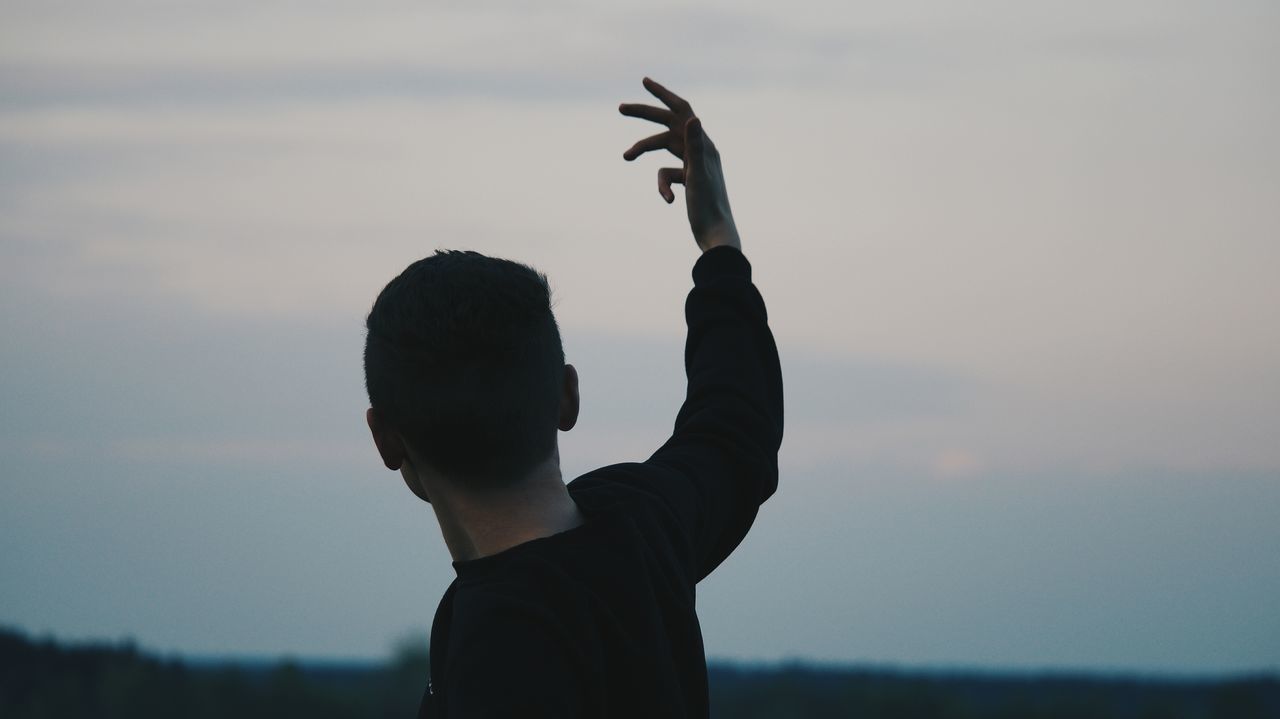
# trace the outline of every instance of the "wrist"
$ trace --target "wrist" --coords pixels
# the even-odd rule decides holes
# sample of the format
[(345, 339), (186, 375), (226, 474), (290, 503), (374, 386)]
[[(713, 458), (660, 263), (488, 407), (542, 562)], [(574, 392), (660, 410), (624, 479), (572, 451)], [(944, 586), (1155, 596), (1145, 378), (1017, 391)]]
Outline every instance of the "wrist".
[(735, 225), (731, 217), (728, 220), (695, 234), (695, 241), (704, 253), (716, 247), (723, 246), (730, 246), (741, 250), (741, 242)]

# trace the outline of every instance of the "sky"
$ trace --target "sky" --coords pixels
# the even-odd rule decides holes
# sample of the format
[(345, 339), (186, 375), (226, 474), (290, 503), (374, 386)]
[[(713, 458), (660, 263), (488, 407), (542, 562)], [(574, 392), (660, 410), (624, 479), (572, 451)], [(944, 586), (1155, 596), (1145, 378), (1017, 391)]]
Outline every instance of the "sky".
[(1280, 282), (1280, 7), (1270, 2), (555, 2), (0, 2), (0, 624), (69, 639), (133, 639), (150, 649), (196, 655), (382, 658), (402, 636), (423, 636), (453, 572), (433, 514), (382, 467), (363, 424), (362, 321), (379, 289), (406, 265), (438, 248), (465, 248), (528, 262), (549, 275), (568, 357), (582, 376), (582, 420), (560, 439), (566, 480), (600, 465), (644, 458), (666, 438), (682, 395), (683, 303), (696, 253), (682, 209), (659, 198), (655, 173), (673, 157), (622, 161), (622, 151), (653, 130), (615, 106), (648, 99), (639, 80), (648, 74), (690, 100), (722, 153), (734, 213), (781, 352), (788, 410), (779, 488), (739, 551), (699, 587), (698, 607), (709, 657), (747, 661), (804, 660), (902, 666), (1204, 673), (1280, 670)]

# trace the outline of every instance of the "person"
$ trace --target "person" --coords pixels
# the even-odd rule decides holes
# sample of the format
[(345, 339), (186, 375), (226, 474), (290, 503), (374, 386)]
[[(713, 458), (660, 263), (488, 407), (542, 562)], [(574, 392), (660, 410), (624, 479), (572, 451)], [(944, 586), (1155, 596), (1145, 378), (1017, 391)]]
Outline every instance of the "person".
[(438, 605), (431, 632), (429, 678), (419, 717), (708, 717), (706, 657), (695, 607), (695, 587), (739, 545), (764, 501), (776, 491), (783, 424), (782, 380), (776, 346), (730, 210), (719, 154), (688, 102), (646, 77), (643, 84), (664, 105), (621, 104), (620, 113), (666, 126), (625, 151), (626, 161), (665, 148), (684, 162), (658, 171), (659, 194), (674, 203), (673, 184), (683, 184), (689, 224), (701, 254), (692, 269), (694, 286), (687, 298), (686, 393), (670, 438), (647, 460), (604, 467), (563, 483), (556, 434), (574, 427), (579, 411), (578, 375), (565, 361), (545, 277), (524, 265), (471, 252), (439, 252), (411, 265), (383, 289), (368, 317), (365, 356), (369, 428), (386, 468), (399, 471), (411, 491), (432, 505), (457, 575)]

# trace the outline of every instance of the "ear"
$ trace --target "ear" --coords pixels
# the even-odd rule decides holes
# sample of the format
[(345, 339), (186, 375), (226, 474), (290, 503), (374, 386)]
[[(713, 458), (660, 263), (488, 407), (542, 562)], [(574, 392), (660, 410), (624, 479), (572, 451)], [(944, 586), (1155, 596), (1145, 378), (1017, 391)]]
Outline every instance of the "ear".
[(578, 418), (580, 406), (579, 384), (578, 375), (575, 368), (570, 364), (566, 364), (564, 368), (565, 373), (560, 403), (558, 428), (562, 431), (568, 431), (574, 427)]
[(366, 419), (378, 451), (388, 469), (399, 470), (406, 460), (406, 452), (404, 444), (401, 438), (377, 413), (372, 407), (366, 411)]

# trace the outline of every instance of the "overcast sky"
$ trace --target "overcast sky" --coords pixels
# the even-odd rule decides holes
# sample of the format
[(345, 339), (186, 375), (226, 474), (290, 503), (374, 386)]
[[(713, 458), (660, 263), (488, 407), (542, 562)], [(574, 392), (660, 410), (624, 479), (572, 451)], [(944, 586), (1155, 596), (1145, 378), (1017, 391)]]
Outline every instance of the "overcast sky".
[(0, 623), (68, 638), (134, 638), (147, 647), (183, 653), (377, 657), (407, 632), (424, 632), (453, 570), (432, 513), (381, 466), (363, 425), (362, 320), (381, 286), (411, 261), (445, 246), (525, 260), (550, 275), (568, 355), (583, 377), (583, 421), (560, 440), (567, 479), (601, 464), (643, 458), (665, 438), (682, 395), (682, 307), (696, 253), (682, 211), (658, 197), (655, 172), (673, 157), (622, 161), (621, 151), (653, 129), (616, 113), (618, 102), (647, 100), (639, 79), (647, 73), (690, 99), (723, 154), (733, 208), (782, 353), (788, 399), (781, 486), (740, 551), (700, 587), (699, 606), (709, 656), (740, 659), (801, 658), (923, 666), (1042, 667), (1188, 672), (1280, 669), (1280, 282), (1280, 6), (1270, 2), (846, 2), (752, 3), (282, 2), (0, 2)]

